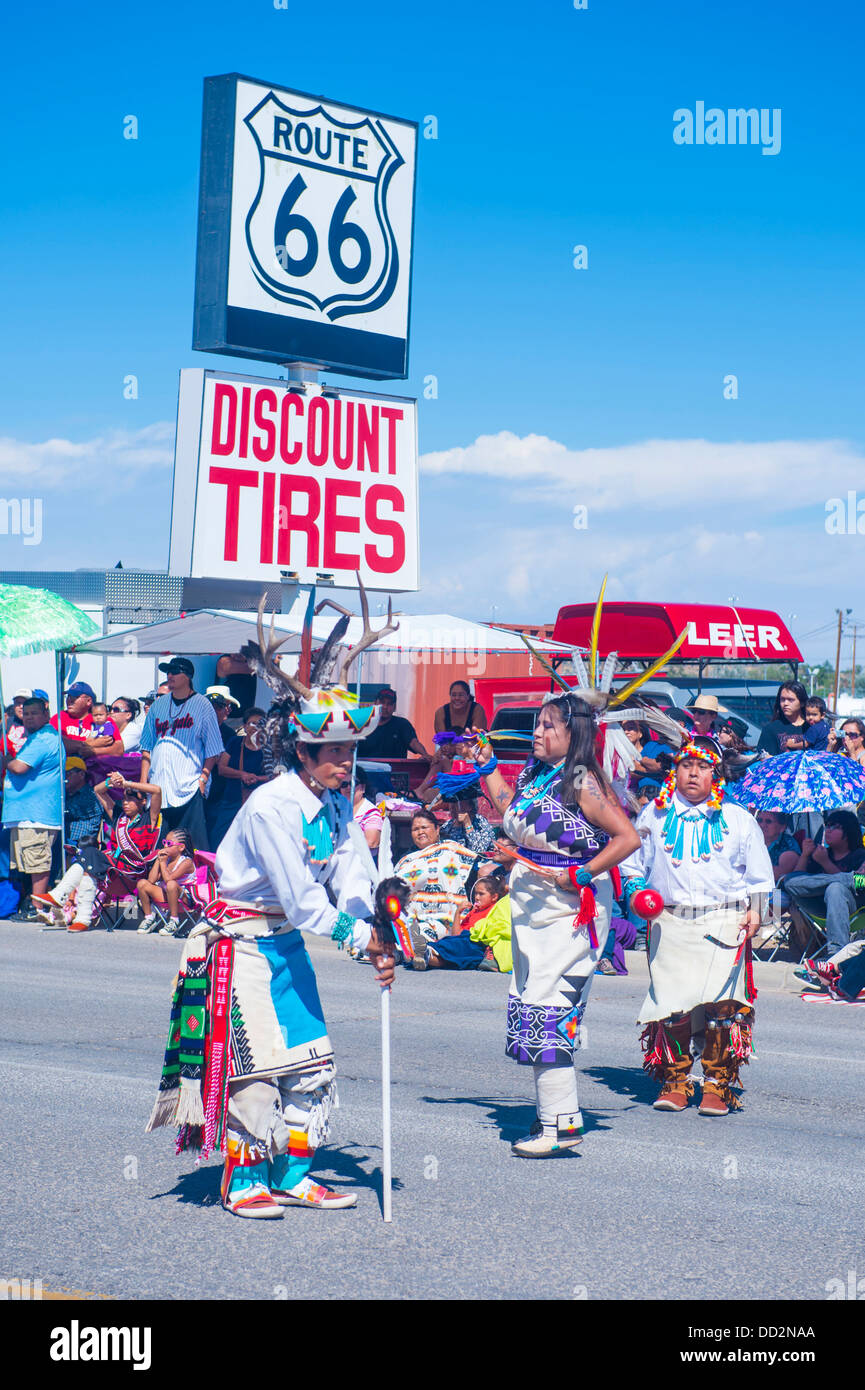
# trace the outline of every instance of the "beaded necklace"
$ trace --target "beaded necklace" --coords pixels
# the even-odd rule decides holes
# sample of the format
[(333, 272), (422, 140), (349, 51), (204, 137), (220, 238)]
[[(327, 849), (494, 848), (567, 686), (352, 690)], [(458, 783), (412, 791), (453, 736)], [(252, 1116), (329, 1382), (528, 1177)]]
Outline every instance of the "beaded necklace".
[(730, 832), (721, 809), (707, 817), (698, 811), (680, 811), (671, 803), (665, 817), (662, 829), (663, 849), (671, 855), (673, 867), (678, 867), (684, 858), (685, 826), (690, 824), (691, 832), (689, 856), (692, 863), (709, 860), (712, 852), (723, 845), (724, 836)]
[(526, 809), (538, 796), (549, 788), (560, 773), (564, 765), (564, 760), (562, 760), (539, 778), (535, 772), (526, 785), (516, 798), (513, 804), (513, 809), (518, 812)]

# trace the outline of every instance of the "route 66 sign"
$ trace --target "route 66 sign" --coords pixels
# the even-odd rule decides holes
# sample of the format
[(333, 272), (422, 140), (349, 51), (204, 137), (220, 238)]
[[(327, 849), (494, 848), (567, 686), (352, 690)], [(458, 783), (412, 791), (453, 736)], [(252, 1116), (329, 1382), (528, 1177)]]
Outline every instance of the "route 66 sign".
[(206, 78), (193, 347), (201, 350), (281, 362), (297, 361), (346, 373), (377, 378), (406, 376), (417, 124), (338, 104), (234, 75)]

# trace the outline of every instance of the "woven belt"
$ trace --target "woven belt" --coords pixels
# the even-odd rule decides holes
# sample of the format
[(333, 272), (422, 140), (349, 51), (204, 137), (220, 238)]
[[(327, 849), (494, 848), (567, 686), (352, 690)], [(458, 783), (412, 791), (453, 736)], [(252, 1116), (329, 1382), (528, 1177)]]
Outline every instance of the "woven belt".
[(688, 906), (680, 904), (665, 904), (665, 910), (676, 916), (691, 919), (704, 916), (710, 913), (724, 910), (739, 911), (749, 910), (750, 904), (748, 899), (730, 900), (724, 902), (711, 904)]
[(589, 861), (555, 852), (547, 852), (521, 847), (519, 847), (520, 858), (527, 859), (538, 866), (549, 867), (566, 868), (574, 865), (578, 867)]

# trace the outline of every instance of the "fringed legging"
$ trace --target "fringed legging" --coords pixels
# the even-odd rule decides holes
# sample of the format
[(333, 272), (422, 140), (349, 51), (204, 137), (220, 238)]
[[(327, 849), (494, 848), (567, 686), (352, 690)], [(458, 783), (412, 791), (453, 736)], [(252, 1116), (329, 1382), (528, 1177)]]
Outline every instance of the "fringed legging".
[(294, 1186), (308, 1175), (316, 1150), (328, 1136), (330, 1111), (338, 1104), (333, 1066), (328, 1066), (311, 1072), (268, 1079), (233, 1080), (229, 1084), (227, 1139), (226, 1147), (229, 1157), (236, 1163), (245, 1166), (286, 1156), (289, 1176), (285, 1186)]

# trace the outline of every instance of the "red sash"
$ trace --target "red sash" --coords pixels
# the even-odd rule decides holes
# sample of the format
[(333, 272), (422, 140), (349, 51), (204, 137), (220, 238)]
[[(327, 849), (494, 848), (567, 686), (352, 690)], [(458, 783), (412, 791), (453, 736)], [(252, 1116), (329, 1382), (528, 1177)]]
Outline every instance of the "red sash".
[(230, 1053), (229, 1049), (231, 986), (234, 947), (231, 939), (221, 938), (213, 948), (210, 961), (210, 984), (208, 1004), (209, 1026), (206, 1049), (206, 1066), (202, 1098), (205, 1114), (202, 1148), (202, 1158), (207, 1158), (215, 1148), (218, 1152), (223, 1148), (228, 1102), (228, 1085), (230, 1073)]

